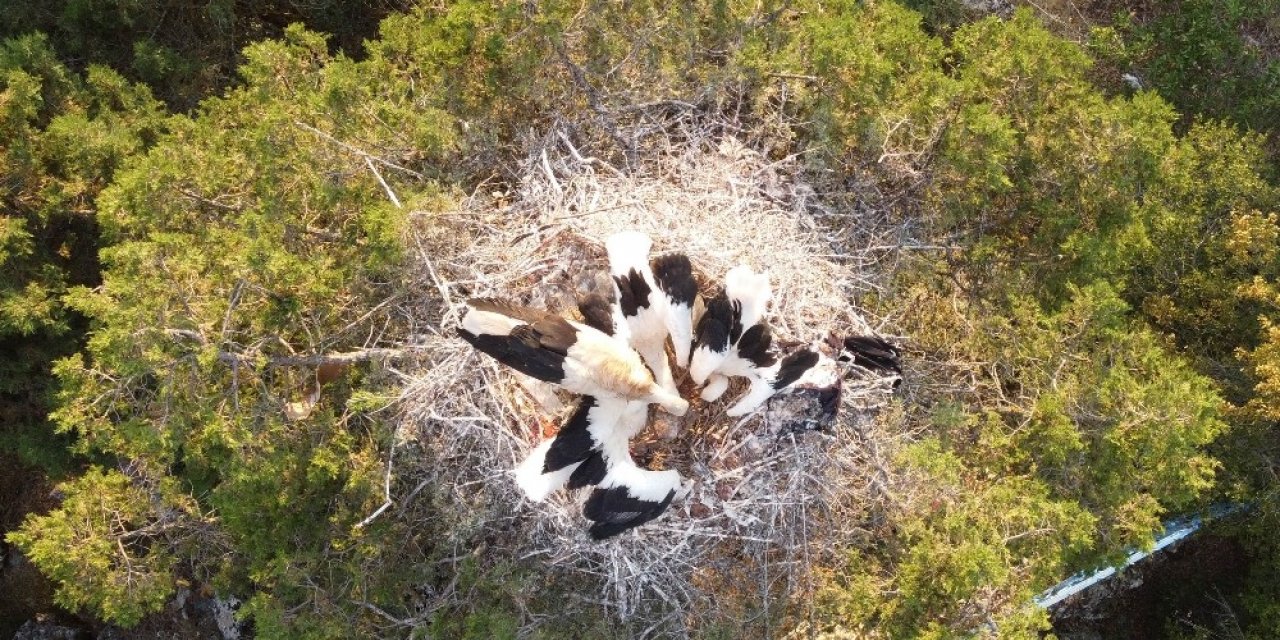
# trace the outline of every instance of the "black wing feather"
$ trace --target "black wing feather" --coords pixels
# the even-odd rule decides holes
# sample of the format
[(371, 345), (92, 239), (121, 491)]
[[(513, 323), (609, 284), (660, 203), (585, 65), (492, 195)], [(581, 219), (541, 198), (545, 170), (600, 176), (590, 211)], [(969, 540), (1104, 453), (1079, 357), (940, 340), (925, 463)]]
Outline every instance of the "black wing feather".
[(651, 263), (651, 268), (658, 286), (675, 303), (692, 307), (697, 293), (697, 285), (692, 272), (692, 268), (689, 258), (683, 253), (674, 253), (657, 257)]
[(637, 316), (639, 308), (645, 308), (650, 306), (649, 296), (651, 292), (649, 284), (637, 270), (633, 268), (625, 275), (613, 277), (617, 285), (619, 296), (619, 303), (624, 316), (628, 317)]
[(563, 318), (547, 312), (520, 306), (496, 298), (473, 298), (466, 303), (476, 311), (500, 314), (526, 323), (514, 327), (508, 335), (473, 334), (463, 329), (459, 329), (459, 335), (475, 347), (506, 365), (540, 380), (557, 383), (564, 379), (564, 360), (569, 350), (577, 340), (577, 329)]
[(546, 382), (559, 383), (564, 379), (564, 366), (565, 354), (538, 347), (536, 342), (513, 335), (507, 336), (483, 334), (476, 335), (459, 328), (459, 335), (478, 350), (494, 358), (500, 362), (522, 373)]
[(730, 341), (730, 332), (733, 321), (733, 309), (725, 293), (721, 291), (707, 303), (704, 313), (699, 319), (695, 332), (695, 348), (705, 346), (714, 352), (721, 353), (727, 351)]
[(790, 385), (800, 378), (804, 373), (816, 365), (819, 360), (819, 354), (806, 346), (782, 359), (777, 376), (771, 385), (776, 390), (780, 390)]
[(844, 339), (844, 349), (852, 355), (853, 363), (857, 365), (879, 373), (891, 373), (901, 375), (902, 371), (899, 358), (899, 351), (893, 344), (881, 338), (870, 336), (851, 336)]
[(585, 504), (583, 514), (595, 523), (588, 530), (594, 540), (603, 540), (648, 522), (660, 516), (674, 500), (675, 490), (670, 490), (662, 502), (653, 502), (633, 498), (625, 485), (607, 489), (595, 488)]
[(601, 295), (593, 293), (581, 298), (578, 303), (578, 308), (584, 319), (584, 323), (610, 336), (615, 335), (615, 328), (612, 313), (612, 303)]
[(542, 473), (550, 473), (577, 463), (585, 461), (598, 446), (588, 429), (590, 424), (588, 412), (598, 404), (594, 397), (586, 396), (579, 403), (573, 412), (562, 426), (546, 454)]
[(476, 310), (495, 313), (520, 320), (529, 324), (534, 324), (538, 322), (555, 316), (545, 311), (517, 305), (506, 300), (489, 297), (480, 297), (467, 300), (466, 305)]
[(742, 336), (744, 328), (742, 324), (742, 305), (740, 301), (736, 300), (731, 300), (731, 320), (729, 328), (729, 344), (737, 344)]
[(607, 464), (601, 451), (596, 450), (591, 452), (585, 460), (572, 473), (567, 485), (570, 490), (598, 484), (603, 481), (607, 472)]
[(769, 326), (763, 322), (754, 325), (743, 334), (737, 344), (738, 356), (751, 362), (760, 369), (771, 367), (777, 360), (777, 356), (771, 350), (772, 338)]

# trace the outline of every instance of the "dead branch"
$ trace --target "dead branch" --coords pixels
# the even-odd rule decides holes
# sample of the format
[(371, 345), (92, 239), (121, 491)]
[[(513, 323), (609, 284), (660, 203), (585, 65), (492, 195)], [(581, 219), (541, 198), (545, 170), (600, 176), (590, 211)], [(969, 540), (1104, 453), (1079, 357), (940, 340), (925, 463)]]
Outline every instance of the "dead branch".
[(629, 141), (621, 135), (616, 120), (610, 112), (604, 107), (597, 89), (590, 83), (581, 67), (574, 63), (560, 44), (556, 44), (555, 49), (557, 56), (569, 72), (572, 79), (587, 98), (588, 104), (596, 116), (599, 123), (612, 140), (617, 144), (627, 158), (629, 164), (635, 164), (639, 158), (633, 141)]
[[(268, 356), (265, 361), (268, 366), (282, 367), (299, 366), (309, 366), (313, 367), (350, 365), (378, 359), (390, 360), (405, 357), (414, 352), (415, 348), (369, 348), (343, 352), (323, 354), (279, 356)], [(259, 355), (219, 351), (218, 356), (219, 361), (236, 366), (252, 366), (258, 363)], [(209, 341), (202, 333), (192, 330), (167, 328), (164, 332), (173, 337), (193, 340), (203, 345), (208, 345)]]
[(315, 134), (328, 141), (348, 151), (356, 154), (367, 160), (375, 161), (386, 166), (409, 174), (420, 179), (426, 179), (426, 176), (418, 172), (387, 160), (376, 155), (367, 152), (359, 148), (342, 141), (323, 131), (300, 121), (295, 121), (294, 124), (303, 129)]
[(364, 158), (368, 167), (384, 190), (389, 199), (397, 209), (403, 208), (399, 199), (378, 170), (371, 157), (367, 155)]
[[(266, 362), (269, 366), (285, 367), (299, 366), (348, 365), (379, 359), (394, 359), (406, 356), (412, 350), (397, 348), (370, 348), (338, 353), (297, 356), (275, 356), (267, 357)], [(226, 364), (251, 365), (257, 362), (256, 356), (224, 352), (219, 352), (218, 359)]]

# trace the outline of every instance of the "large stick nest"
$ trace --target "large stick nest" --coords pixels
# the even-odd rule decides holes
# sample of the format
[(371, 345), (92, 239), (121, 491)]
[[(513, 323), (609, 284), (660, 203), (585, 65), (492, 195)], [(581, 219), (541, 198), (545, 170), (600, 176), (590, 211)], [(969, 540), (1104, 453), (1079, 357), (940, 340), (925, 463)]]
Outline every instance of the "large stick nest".
[[(689, 255), (705, 294), (711, 293), (729, 269), (740, 262), (771, 273), (775, 295), (768, 318), (781, 341), (808, 342), (829, 335), (885, 331), (882, 323), (855, 304), (884, 277), (876, 261), (884, 255), (878, 219), (823, 203), (803, 179), (796, 157), (771, 161), (729, 136), (701, 142), (684, 133), (624, 172), (581, 154), (563, 134), (528, 159), (520, 187), (507, 194), (483, 188), (451, 212), (422, 214), (416, 233), (421, 286), (431, 294), (415, 312), (426, 329), (421, 370), (408, 372), (399, 434), (408, 445), (395, 465), (400, 484), (437, 486), (467, 519), (453, 528), (485, 543), (480, 561), (540, 564), (549, 584), (577, 585), (559, 615), (605, 611), (640, 635), (688, 633), (717, 616), (742, 619), (772, 635), (781, 621), (803, 615), (815, 583), (811, 570), (866, 531), (870, 501), (881, 474), (874, 414), (892, 394), (886, 382), (854, 377), (845, 382), (841, 411), (833, 427), (821, 432), (782, 432), (759, 415), (736, 421), (723, 415), (745, 386), (738, 382), (716, 403), (701, 403), (682, 370), (676, 374), (692, 407), (674, 441), (657, 437), (669, 416), (651, 408), (651, 427), (632, 443), (637, 462), (654, 469), (674, 468), (693, 483), (692, 493), (657, 520), (606, 542), (591, 541), (580, 508), (586, 492), (559, 492), (545, 503), (531, 503), (516, 488), (510, 471), (560, 423), (555, 407), (572, 405), (574, 398), (533, 383), (470, 348), (454, 334), (466, 297), (497, 296), (571, 315), (576, 296), (597, 286), (607, 267), (602, 240), (614, 232), (633, 228), (653, 236), (655, 254), (681, 250)], [(526, 631), (546, 621), (531, 613)]]

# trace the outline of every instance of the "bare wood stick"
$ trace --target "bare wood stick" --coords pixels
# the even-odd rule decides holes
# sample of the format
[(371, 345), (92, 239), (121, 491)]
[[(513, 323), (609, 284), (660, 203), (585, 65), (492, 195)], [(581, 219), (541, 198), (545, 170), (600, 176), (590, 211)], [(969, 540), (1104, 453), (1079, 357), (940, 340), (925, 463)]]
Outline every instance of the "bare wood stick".
[[(302, 366), (347, 365), (383, 358), (391, 359), (404, 356), (411, 349), (387, 348), (371, 348), (354, 351), (326, 354), (318, 354), (302, 356), (280, 356), (268, 357), (267, 364), (271, 366)], [(225, 352), (219, 352), (218, 359), (226, 364), (253, 364), (256, 360), (255, 356)]]
[(385, 180), (374, 164), (370, 156), (366, 155), (365, 160), (367, 165), (383, 188), (387, 196), (396, 208), (404, 208), (392, 189)]
[(616, 176), (621, 177), (623, 176), (622, 172), (610, 164), (593, 156), (583, 157), (577, 148), (572, 143), (570, 139), (563, 129), (556, 132), (568, 149), (573, 157), (579, 162), (590, 165), (598, 165), (607, 169)]
[(384, 165), (407, 173), (421, 179), (427, 179), (423, 174), (389, 161), (344, 142), (321, 130), (300, 121), (294, 121), (295, 125), (319, 136), (342, 148), (366, 158), (376, 161)]
[(630, 164), (638, 160), (634, 142), (629, 142), (619, 133), (616, 121), (608, 110), (603, 106), (598, 92), (594, 86), (589, 82), (583, 69), (571, 60), (562, 46), (556, 46), (556, 54), (568, 70), (573, 81), (584, 93), (591, 108), (597, 115), (598, 120), (609, 135), (626, 155)]
[(374, 520), (393, 504), (390, 492), (390, 484), (393, 467), (396, 442), (398, 440), (399, 428), (400, 423), (398, 423), (392, 437), (392, 442), (390, 446), (384, 478), (384, 502), (371, 514), (360, 522), (354, 526), (358, 529), (363, 528)]
[(549, 182), (553, 188), (557, 193), (562, 193), (563, 190), (556, 177), (553, 170), (550, 165), (547, 152), (544, 147), (541, 152), (541, 166), (548, 179)]

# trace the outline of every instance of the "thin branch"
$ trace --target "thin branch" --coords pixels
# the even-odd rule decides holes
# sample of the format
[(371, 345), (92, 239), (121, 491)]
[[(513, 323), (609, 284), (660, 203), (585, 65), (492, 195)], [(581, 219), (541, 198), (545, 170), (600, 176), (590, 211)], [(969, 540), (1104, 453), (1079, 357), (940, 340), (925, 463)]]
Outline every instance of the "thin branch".
[(384, 500), (383, 504), (367, 517), (354, 526), (358, 529), (363, 528), (379, 516), (394, 503), (391, 497), (391, 482), (396, 444), (399, 439), (400, 427), (403, 423), (399, 421), (392, 434), (392, 440), (389, 449), (387, 463), (384, 478)]
[(620, 177), (623, 175), (619, 170), (608, 163), (592, 156), (582, 156), (579, 151), (573, 144), (564, 130), (558, 130), (557, 133), (574, 158), (581, 163), (591, 165), (598, 165), (607, 169), (616, 176)]
[[(266, 363), (270, 366), (303, 366), (348, 365), (378, 359), (394, 359), (403, 357), (416, 349), (411, 348), (371, 348), (345, 352), (322, 354), (283, 356), (269, 356)], [(218, 355), (219, 361), (234, 365), (254, 365), (258, 360), (257, 356), (220, 351)], [(209, 342), (204, 335), (196, 331), (181, 329), (165, 329), (164, 332), (172, 336), (195, 340), (204, 346)]]
[(385, 180), (374, 164), (370, 156), (366, 155), (365, 160), (367, 165), (383, 188), (387, 196), (396, 208), (404, 208), (392, 189)]
[(177, 191), (190, 199), (227, 211), (239, 212), (243, 209), (243, 205), (231, 205), (220, 202), (215, 199), (207, 198), (191, 190), (185, 188), (179, 187)]
[(1009, 543), (1025, 537), (1047, 533), (1051, 533), (1057, 530), (1053, 528), (1037, 528), (1015, 534), (1005, 537), (1002, 542), (1007, 545)]
[(207, 338), (202, 334), (196, 331), (181, 329), (173, 329), (172, 328), (163, 330), (168, 334), (175, 337), (180, 337), (195, 340), (203, 344), (207, 344)]
[[(276, 356), (267, 358), (267, 364), (271, 366), (304, 366), (345, 365), (369, 361), (376, 359), (392, 359), (402, 357), (411, 349), (385, 348), (371, 348), (354, 351), (328, 354), (317, 354), (302, 356)], [(230, 364), (251, 364), (257, 361), (256, 357), (249, 355), (237, 354), (226, 352), (219, 352), (218, 359), (223, 362)]]
[(359, 155), (369, 160), (377, 161), (385, 166), (402, 171), (420, 179), (426, 179), (426, 176), (418, 172), (389, 161), (377, 156), (337, 139), (331, 135), (325, 132), (300, 121), (294, 121), (295, 125), (319, 136), (342, 148)]
[(608, 134), (622, 150), (632, 165), (637, 161), (637, 153), (633, 143), (629, 142), (620, 134), (615, 120), (608, 110), (602, 105), (598, 91), (588, 80), (582, 68), (573, 62), (565, 51), (562, 46), (557, 45), (555, 49), (557, 55), (568, 70), (574, 82), (585, 94), (589, 105), (596, 114), (601, 124)]
[(549, 162), (547, 153), (544, 147), (541, 152), (541, 166), (551, 185), (556, 192), (559, 193), (564, 192), (552, 169)]

